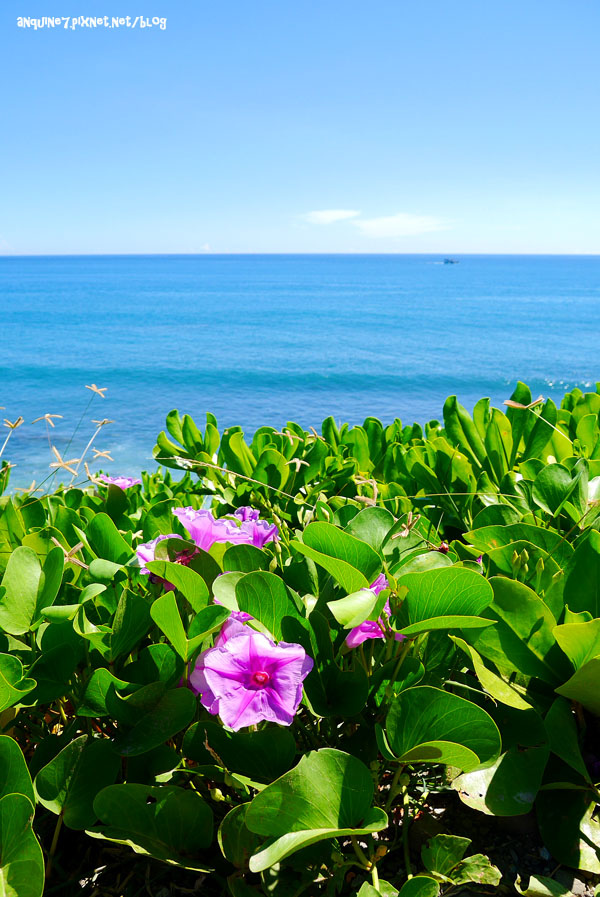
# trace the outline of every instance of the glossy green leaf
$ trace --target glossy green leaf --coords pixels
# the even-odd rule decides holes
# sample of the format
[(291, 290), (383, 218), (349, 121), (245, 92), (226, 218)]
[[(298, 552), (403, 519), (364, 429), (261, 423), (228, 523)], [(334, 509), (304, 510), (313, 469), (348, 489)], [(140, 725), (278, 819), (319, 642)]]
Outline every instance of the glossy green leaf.
[(116, 564), (124, 564), (131, 558), (134, 552), (132, 548), (125, 540), (110, 517), (104, 513), (94, 515), (86, 530), (86, 535), (93, 550), (98, 557), (112, 562)]
[(555, 637), (562, 650), (568, 656), (576, 671), (589, 661), (600, 655), (600, 618), (588, 622), (574, 623), (568, 623), (555, 627), (554, 632)]
[(595, 715), (600, 717), (600, 692), (598, 685), (600, 678), (600, 657), (596, 657), (586, 663), (579, 669), (562, 685), (556, 688), (557, 693), (580, 704)]
[(398, 585), (408, 590), (397, 618), (395, 628), (403, 632), (407, 626), (437, 619), (463, 617), (480, 617), (493, 600), (493, 593), (488, 581), (479, 573), (462, 567), (446, 567), (418, 573), (398, 574)]
[(218, 842), (223, 856), (239, 869), (248, 870), (250, 857), (256, 852), (260, 845), (261, 840), (260, 836), (250, 831), (246, 826), (245, 819), (248, 804), (241, 804), (230, 810), (221, 823), (218, 833)]
[(462, 859), (471, 841), (467, 838), (444, 834), (437, 834), (421, 849), (421, 857), (426, 870), (444, 877), (448, 877), (453, 869)]
[(302, 543), (295, 539), (292, 544), (295, 549), (311, 558), (330, 573), (349, 594), (369, 585), (381, 571), (382, 563), (379, 554), (368, 544), (328, 523), (322, 522), (313, 522), (304, 530)]
[(33, 804), (35, 803), (34, 791), (26, 761), (20, 747), (14, 739), (6, 735), (0, 735), (0, 799), (6, 795), (15, 793), (23, 795)]
[(44, 890), (44, 861), (42, 851), (31, 827), (34, 811), (33, 804), (26, 796), (16, 793), (8, 793), (0, 799), (0, 890), (2, 897), (41, 897)]
[(93, 672), (86, 686), (85, 691), (77, 708), (77, 715), (95, 718), (105, 716), (109, 713), (106, 704), (106, 697), (111, 685), (116, 689), (123, 689), (129, 684), (124, 680), (117, 678), (107, 669), (100, 667)]
[(400, 890), (398, 897), (436, 897), (439, 893), (439, 885), (435, 880), (427, 876), (421, 875), (416, 875), (405, 883)]
[(268, 570), (270, 561), (270, 557), (267, 553), (252, 545), (239, 544), (230, 546), (225, 552), (223, 556), (223, 568), (231, 573), (237, 571), (245, 573), (262, 570)]
[(567, 866), (596, 874), (600, 873), (600, 824), (593, 817), (597, 803), (585, 792), (563, 791), (540, 791), (536, 804), (538, 825), (545, 845), (556, 861)]
[(483, 813), (496, 816), (515, 816), (524, 814), (530, 811), (540, 788), (549, 753), (547, 746), (524, 748), (511, 748), (500, 756), (495, 762), (477, 770), (463, 774), (452, 781), (452, 787), (457, 790), (463, 803)]
[(518, 875), (515, 883), (515, 889), (524, 897), (572, 897), (572, 893), (571, 888), (545, 876), (539, 876), (531, 875), (529, 878), (529, 885), (525, 888), (521, 888), (521, 879)]
[(358, 836), (383, 829), (387, 824), (387, 816), (381, 809), (372, 807), (373, 793), (373, 782), (368, 768), (355, 757), (330, 748), (324, 748), (304, 756), (296, 767), (259, 793), (249, 805), (246, 815), (246, 824), (250, 830), (269, 839), (260, 851), (250, 859), (250, 870), (258, 872), (271, 866), (300, 849), (321, 840), (346, 836)]
[(229, 732), (216, 722), (209, 721), (194, 723), (186, 733), (183, 744), (183, 755), (199, 764), (209, 764), (214, 763), (234, 773), (239, 773), (259, 782), (271, 782), (289, 770), (293, 764), (296, 753), (296, 745), (293, 735), (288, 728), (272, 726), (256, 731), (242, 732)]
[(117, 784), (103, 789), (94, 800), (94, 810), (97, 816), (106, 827), (91, 833), (122, 844), (128, 844), (137, 854), (145, 854), (168, 863), (190, 869), (210, 871), (210, 867), (196, 859), (197, 852), (210, 845), (212, 838), (212, 811), (196, 792), (168, 785), (150, 786), (135, 784)]
[(25, 678), (23, 667), (19, 659), (12, 655), (0, 654), (0, 712), (22, 701), (36, 686), (36, 680), (31, 678)]
[(510, 684), (487, 668), (483, 663), (479, 654), (467, 642), (460, 638), (451, 636), (452, 640), (468, 656), (478, 680), (487, 693), (500, 702), (521, 710), (529, 710), (531, 706)]
[(557, 621), (547, 606), (531, 589), (519, 582), (502, 577), (494, 577), (490, 581), (494, 591), (494, 600), (486, 610), (486, 615), (498, 621), (495, 626), (491, 626), (479, 632), (472, 630), (465, 632), (465, 639), (484, 657), (493, 663), (504, 677), (511, 678), (517, 670), (521, 677), (537, 678), (555, 687), (570, 674), (570, 665), (556, 643), (553, 632)]
[(500, 751), (500, 735), (494, 722), (486, 712), (468, 700), (430, 686), (417, 686), (401, 692), (394, 700), (386, 719), (386, 730), (390, 748), (401, 762), (409, 763), (424, 762), (443, 763), (468, 771), (496, 758)]
[(147, 569), (152, 573), (162, 579), (173, 584), (185, 597), (196, 612), (207, 606), (209, 599), (209, 594), (207, 586), (203, 578), (189, 566), (169, 561), (161, 561), (155, 560), (146, 564)]
[(115, 750), (126, 757), (143, 753), (162, 744), (189, 724), (195, 713), (196, 701), (192, 693), (187, 688), (178, 688), (167, 690), (164, 683), (155, 683), (143, 687), (128, 697), (121, 698), (111, 686), (106, 694), (106, 705), (109, 712), (119, 723), (119, 733), (114, 741)]
[(114, 782), (120, 770), (120, 759), (114, 751), (110, 742), (105, 739), (90, 739), (86, 736), (80, 736), (67, 744), (50, 762), (39, 771), (35, 779), (35, 789), (40, 803), (54, 814), (62, 814), (65, 825), (71, 829), (82, 830), (93, 825), (96, 819), (93, 804), (94, 799), (100, 790)]
[(577, 724), (570, 703), (563, 698), (559, 697), (553, 703), (545, 717), (545, 727), (547, 732), (550, 749), (584, 779), (590, 782), (590, 777), (581, 753)]
[(297, 620), (302, 620), (301, 615), (289, 594), (287, 589), (282, 579), (274, 574), (261, 571), (257, 571), (246, 574), (238, 580), (235, 586), (235, 596), (237, 604), (240, 610), (248, 613), (256, 620), (278, 641), (282, 638), (282, 626), (287, 616)]

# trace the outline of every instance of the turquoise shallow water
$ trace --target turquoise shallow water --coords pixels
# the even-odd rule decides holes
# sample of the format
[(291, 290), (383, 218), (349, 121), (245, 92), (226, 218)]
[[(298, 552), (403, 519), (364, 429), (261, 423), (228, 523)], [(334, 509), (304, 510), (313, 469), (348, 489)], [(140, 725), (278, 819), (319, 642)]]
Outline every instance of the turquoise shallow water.
[(112, 418), (95, 444), (111, 451), (115, 461), (104, 468), (131, 475), (142, 467), (153, 469), (151, 450), (166, 413), (175, 406), (201, 422), (208, 409), (217, 415), (220, 427), (240, 423), (249, 433), (262, 424), (280, 425), (289, 420), (316, 427), (328, 413), (355, 424), (371, 414), (387, 422), (397, 416), (407, 423), (441, 417), (443, 401), (452, 392), (469, 408), (483, 395), (498, 403), (508, 398), (518, 378), (529, 383), (533, 392), (557, 397), (572, 386), (593, 387), (600, 374), (598, 351), (600, 292), (600, 257), (460, 256), (458, 265), (444, 265), (438, 256), (206, 256), (0, 257), (0, 300), (1, 306), (0, 403), (11, 421), (21, 413), (28, 422), (13, 435), (6, 455), (17, 464), (12, 485), (46, 477), (50, 457), (44, 424), (29, 421), (48, 412), (64, 415), (51, 433), (60, 450), (64, 449), (92, 394), (83, 387), (93, 382), (108, 389), (104, 400), (95, 397), (69, 450), (69, 458), (79, 453), (92, 431), (91, 418)]

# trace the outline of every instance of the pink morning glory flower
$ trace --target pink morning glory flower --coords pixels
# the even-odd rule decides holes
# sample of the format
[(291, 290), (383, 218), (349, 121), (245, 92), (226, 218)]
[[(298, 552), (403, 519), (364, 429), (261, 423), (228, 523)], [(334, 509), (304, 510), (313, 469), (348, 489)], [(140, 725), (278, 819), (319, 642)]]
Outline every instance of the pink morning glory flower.
[(219, 715), (224, 725), (234, 731), (267, 720), (283, 725), (290, 725), (301, 701), (303, 681), (313, 667), (313, 661), (299, 644), (281, 642), (275, 643), (262, 634), (245, 627), (245, 631), (231, 637), (224, 643), (207, 650), (200, 655), (190, 679), (191, 688), (200, 694), (201, 703), (212, 715)]
[(215, 518), (211, 511), (206, 509), (196, 510), (190, 507), (173, 509), (173, 512), (188, 531), (195, 542), (206, 551), (216, 542), (229, 542), (233, 544), (250, 544), (262, 549), (267, 542), (279, 540), (278, 527), (259, 518), (259, 512), (249, 507), (240, 508), (234, 513), (234, 518)]
[(248, 536), (248, 543), (262, 549), (267, 542), (279, 540), (279, 534), (277, 526), (260, 519), (260, 515), (259, 511), (248, 506), (237, 509), (234, 513), (235, 517), (242, 521), (240, 529)]
[[(215, 642), (215, 646), (220, 646), (226, 643), (229, 639), (242, 633), (245, 631), (244, 624), (254, 618), (249, 614), (240, 610), (231, 612), (229, 618), (223, 624)], [(222, 605), (222, 602), (215, 598), (213, 600), (215, 604)]]
[(189, 533), (192, 539), (201, 549), (208, 551), (215, 542), (230, 542), (234, 544), (241, 544), (247, 542), (245, 535), (237, 524), (224, 518), (216, 519), (210, 510), (203, 509), (197, 510), (191, 507), (174, 508), (173, 513)]
[(107, 485), (114, 485), (124, 490), (143, 483), (141, 479), (122, 476), (113, 477), (108, 475), (100, 474), (97, 478)]
[[(358, 626), (352, 629), (346, 639), (346, 643), (350, 648), (354, 648), (358, 646), (368, 639), (385, 639), (385, 634), (381, 617), (376, 621), (367, 620)], [(383, 572), (377, 578), (368, 588), (376, 595), (389, 586), (388, 582)], [(385, 604), (383, 610), (387, 616), (392, 615), (389, 600)], [(403, 640), (404, 636), (400, 634), (396, 634), (394, 639), (399, 641)]]
[(243, 522), (250, 521), (255, 521), (259, 519), (260, 515), (260, 511), (249, 506), (239, 507), (234, 513), (234, 516)]

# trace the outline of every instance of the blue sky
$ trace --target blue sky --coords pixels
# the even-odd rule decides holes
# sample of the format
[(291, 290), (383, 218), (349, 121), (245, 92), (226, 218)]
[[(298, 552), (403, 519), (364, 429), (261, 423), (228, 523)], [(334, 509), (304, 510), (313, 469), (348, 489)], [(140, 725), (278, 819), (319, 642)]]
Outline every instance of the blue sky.
[[(597, 51), (600, 5), (592, 0), (409, 0), (118, 0), (3, 0), (0, 10), (0, 253), (225, 252), (600, 252), (600, 57)], [(16, 17), (49, 15), (166, 16), (167, 29), (19, 30)]]

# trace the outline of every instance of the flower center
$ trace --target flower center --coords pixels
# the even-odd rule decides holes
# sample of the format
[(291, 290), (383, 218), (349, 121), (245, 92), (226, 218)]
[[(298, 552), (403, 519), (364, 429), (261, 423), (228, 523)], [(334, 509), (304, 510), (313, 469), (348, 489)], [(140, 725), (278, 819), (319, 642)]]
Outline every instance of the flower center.
[(270, 679), (270, 675), (265, 671), (257, 671), (252, 674), (252, 683), (260, 687), (264, 686), (268, 683)]
[(198, 552), (194, 550), (184, 550), (176, 555), (175, 562), (181, 565), (188, 566), (191, 562)]

